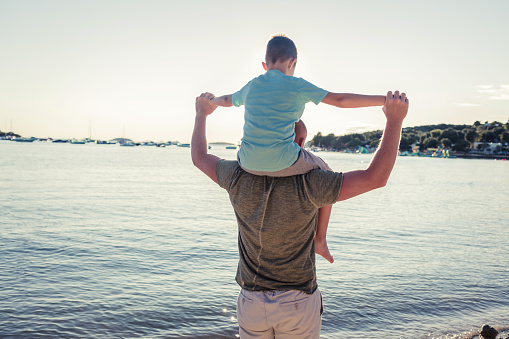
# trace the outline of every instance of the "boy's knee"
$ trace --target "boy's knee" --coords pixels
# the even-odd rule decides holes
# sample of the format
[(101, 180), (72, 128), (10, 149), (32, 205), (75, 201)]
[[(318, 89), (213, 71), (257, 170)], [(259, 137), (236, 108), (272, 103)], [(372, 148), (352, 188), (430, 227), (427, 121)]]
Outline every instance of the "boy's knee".
[(299, 121), (295, 123), (295, 129), (294, 127), (295, 133), (295, 137), (294, 141), (301, 147), (303, 147), (307, 137), (307, 129), (303, 121), (299, 119)]

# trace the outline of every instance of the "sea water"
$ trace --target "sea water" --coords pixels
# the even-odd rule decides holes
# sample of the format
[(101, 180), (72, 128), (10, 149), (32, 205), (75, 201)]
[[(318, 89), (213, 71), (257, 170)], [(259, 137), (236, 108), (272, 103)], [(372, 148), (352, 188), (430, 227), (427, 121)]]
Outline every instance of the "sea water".
[[(238, 258), (236, 221), (227, 194), (191, 164), (189, 147), (121, 147), (114, 145), (0, 142), (0, 338), (235, 338), (238, 332), (235, 310), (238, 287), (234, 280)], [(329, 247), (335, 259), (334, 265), (317, 256), (318, 283), (324, 299), (322, 338), (473, 338), (485, 322), (503, 331), (509, 327), (509, 161), (399, 157), (387, 187), (334, 205), (328, 232)], [(372, 156), (322, 152), (318, 154), (336, 171), (366, 168)], [(227, 159), (235, 159), (235, 151), (216, 145), (209, 151)]]

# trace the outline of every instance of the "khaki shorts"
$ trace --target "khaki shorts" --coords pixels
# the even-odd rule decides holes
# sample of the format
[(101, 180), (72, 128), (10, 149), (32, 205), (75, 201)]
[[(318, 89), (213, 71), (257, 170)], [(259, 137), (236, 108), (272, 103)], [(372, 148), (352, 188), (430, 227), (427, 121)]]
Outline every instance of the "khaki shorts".
[(301, 291), (294, 290), (286, 291), (249, 291), (242, 289), (239, 294), (237, 302), (237, 315), (240, 335), (240, 339), (319, 339), (321, 328), (321, 318), (323, 311), (323, 306), (321, 293), (318, 289), (312, 294), (307, 294)]
[(301, 148), (297, 161), (289, 167), (275, 172), (255, 171), (249, 170), (243, 167), (239, 160), (240, 166), (247, 172), (255, 175), (277, 177), (284, 177), (302, 174), (304, 174), (314, 169), (319, 169), (331, 171), (333, 170), (319, 157), (308, 151)]

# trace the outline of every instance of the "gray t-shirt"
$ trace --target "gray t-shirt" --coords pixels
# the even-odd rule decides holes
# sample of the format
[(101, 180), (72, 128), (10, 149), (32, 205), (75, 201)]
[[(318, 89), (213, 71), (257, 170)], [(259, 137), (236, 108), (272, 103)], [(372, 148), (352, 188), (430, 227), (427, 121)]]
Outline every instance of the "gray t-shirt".
[(342, 173), (319, 170), (314, 170), (305, 174), (288, 177), (278, 177), (258, 176), (245, 172), (236, 161), (220, 160), (216, 167), (217, 183), (228, 192), (238, 223), (238, 234), (239, 260), (236, 281), (242, 288), (253, 291), (276, 290), (300, 290), (307, 293), (312, 293), (317, 289), (314, 246), (314, 235), (317, 223), (318, 209), (322, 207), (336, 202), (339, 196), (343, 178)]

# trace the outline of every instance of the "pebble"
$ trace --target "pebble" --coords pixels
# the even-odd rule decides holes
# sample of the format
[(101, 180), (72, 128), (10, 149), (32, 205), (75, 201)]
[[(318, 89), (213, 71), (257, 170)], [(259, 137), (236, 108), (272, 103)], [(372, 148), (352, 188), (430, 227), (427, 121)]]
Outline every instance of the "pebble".
[(482, 327), (481, 333), (481, 338), (488, 339), (496, 339), (497, 336), (499, 332), (497, 330), (490, 326), (486, 324), (485, 323)]

